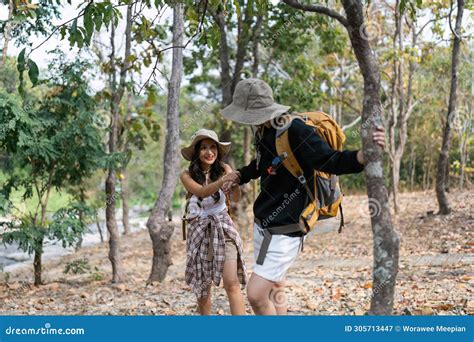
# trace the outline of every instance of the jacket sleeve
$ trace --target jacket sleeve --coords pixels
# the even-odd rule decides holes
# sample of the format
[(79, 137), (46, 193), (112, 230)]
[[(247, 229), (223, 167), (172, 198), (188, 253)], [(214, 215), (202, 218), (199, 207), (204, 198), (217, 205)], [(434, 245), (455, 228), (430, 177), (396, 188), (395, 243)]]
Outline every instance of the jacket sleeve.
[(256, 179), (260, 177), (260, 174), (257, 168), (256, 158), (250, 162), (250, 164), (239, 169), (237, 170), (240, 172), (241, 176), (240, 181), (240, 185), (247, 183), (252, 179)]
[(292, 149), (296, 155), (317, 170), (320, 171), (338, 175), (344, 174), (357, 173), (361, 172), (365, 167), (358, 162), (356, 156), (358, 151), (339, 151), (331, 149), (329, 145), (316, 133), (314, 129), (308, 126), (300, 120), (294, 120), (289, 129), (289, 141)]

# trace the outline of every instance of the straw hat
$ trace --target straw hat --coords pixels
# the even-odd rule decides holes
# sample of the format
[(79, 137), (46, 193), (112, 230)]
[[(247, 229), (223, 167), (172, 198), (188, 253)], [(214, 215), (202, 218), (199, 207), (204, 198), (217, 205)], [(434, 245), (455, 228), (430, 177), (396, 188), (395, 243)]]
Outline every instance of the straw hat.
[(193, 156), (195, 145), (200, 141), (207, 138), (211, 139), (217, 143), (218, 148), (220, 157), (227, 155), (231, 147), (231, 142), (220, 142), (218, 136), (214, 131), (205, 129), (200, 129), (191, 136), (192, 142), (189, 146), (181, 149), (181, 154), (186, 160), (191, 161)]

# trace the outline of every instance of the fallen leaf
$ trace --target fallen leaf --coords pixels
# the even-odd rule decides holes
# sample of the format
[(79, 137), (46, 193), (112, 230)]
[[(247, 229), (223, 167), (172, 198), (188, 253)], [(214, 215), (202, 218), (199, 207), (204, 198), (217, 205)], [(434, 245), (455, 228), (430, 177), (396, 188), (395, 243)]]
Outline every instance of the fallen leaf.
[(56, 282), (51, 283), (47, 284), (46, 284), (42, 286), (42, 289), (48, 290), (55, 291), (59, 290), (60, 286), (60, 284)]
[(427, 306), (422, 306), (420, 307), (415, 309), (413, 312), (415, 315), (433, 315), (434, 313), (433, 309), (431, 307)]
[(333, 294), (331, 298), (334, 301), (338, 301), (342, 296), (341, 290), (338, 287), (334, 293), (333, 291)]
[(156, 303), (148, 300), (145, 300), (144, 306), (145, 305), (147, 307), (157, 306), (156, 305)]
[(19, 290), (17, 289), (21, 288), (21, 284), (17, 283), (14, 283), (6, 285), (8, 286), (10, 290)]
[(306, 307), (310, 310), (315, 311), (318, 307), (318, 305), (316, 303), (309, 301), (306, 302)]
[(455, 305), (451, 304), (444, 304), (436, 306), (434, 308), (439, 310), (446, 311), (451, 309)]
[(119, 284), (114, 287), (122, 292), (127, 291), (129, 291), (129, 290), (125, 284)]

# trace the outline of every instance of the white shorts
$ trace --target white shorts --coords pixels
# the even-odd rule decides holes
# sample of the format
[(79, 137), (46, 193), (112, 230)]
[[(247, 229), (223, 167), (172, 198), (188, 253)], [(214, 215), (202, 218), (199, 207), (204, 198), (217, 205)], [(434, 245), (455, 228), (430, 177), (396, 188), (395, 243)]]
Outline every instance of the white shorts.
[(253, 267), (253, 272), (258, 275), (270, 281), (277, 282), (283, 280), (287, 271), (296, 259), (301, 248), (301, 237), (291, 237), (284, 235), (273, 235), (265, 257), (265, 259), (262, 265), (258, 265), (256, 262), (263, 239), (263, 230), (258, 224), (254, 223), (254, 253), (255, 263)]

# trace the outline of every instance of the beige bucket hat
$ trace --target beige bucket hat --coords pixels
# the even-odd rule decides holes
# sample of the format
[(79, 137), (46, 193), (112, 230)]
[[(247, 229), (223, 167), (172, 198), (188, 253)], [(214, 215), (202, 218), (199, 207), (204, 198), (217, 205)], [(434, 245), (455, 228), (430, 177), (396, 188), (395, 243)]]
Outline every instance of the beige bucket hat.
[(234, 92), (233, 98), (233, 102), (222, 110), (221, 112), (224, 117), (230, 120), (249, 125), (258, 125), (275, 118), (287, 112), (291, 107), (278, 104), (274, 102), (272, 89), (267, 83), (262, 80), (255, 78), (249, 78), (238, 83)]
[(186, 160), (191, 161), (193, 156), (195, 145), (200, 141), (207, 138), (211, 139), (217, 143), (220, 157), (227, 155), (231, 147), (231, 142), (220, 142), (218, 136), (214, 131), (205, 129), (200, 129), (191, 136), (192, 142), (190, 146), (181, 149), (181, 154)]

